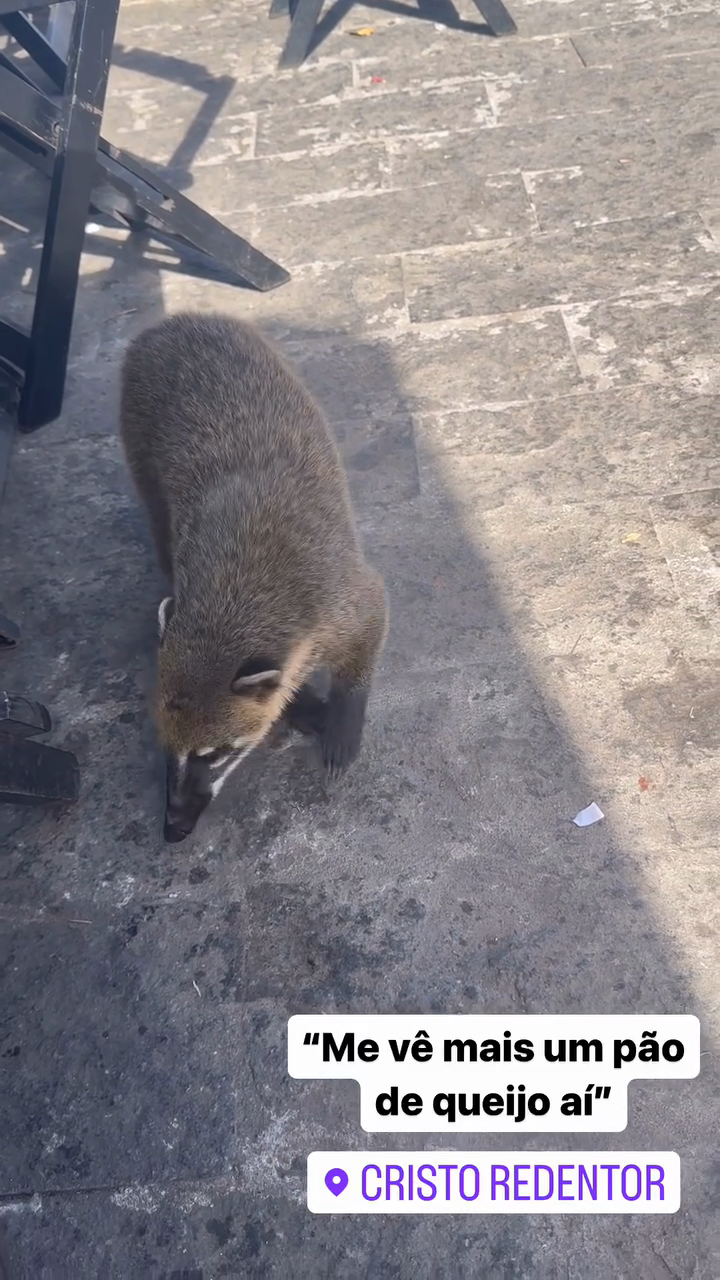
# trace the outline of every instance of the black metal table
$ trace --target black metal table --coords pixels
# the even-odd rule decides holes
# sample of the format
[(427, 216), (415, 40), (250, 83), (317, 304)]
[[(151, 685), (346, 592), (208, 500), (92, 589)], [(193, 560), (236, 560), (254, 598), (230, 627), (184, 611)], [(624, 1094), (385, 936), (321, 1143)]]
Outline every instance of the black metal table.
[[(120, 0), (76, 0), (67, 59), (61, 58), (28, 15), (49, 6), (14, 0), (0, 0), (0, 26), (25, 52), (53, 88), (45, 92), (25, 69), (0, 50), (0, 146), (49, 178), (50, 187), (32, 323), (29, 331), (0, 317), (0, 373), (12, 389), (18, 429), (28, 433), (56, 419), (61, 411), (86, 224), (90, 211), (109, 216), (132, 231), (149, 233), (183, 255), (190, 251), (206, 271), (265, 292), (290, 280), (287, 271), (183, 196), (160, 177), (101, 137), (101, 126)], [(31, 740), (51, 727), (47, 710), (38, 703), (4, 694), (0, 688), (0, 800), (73, 799), (77, 793), (77, 763), (70, 754)], [(0, 408), (0, 499), (4, 488), (15, 427), (14, 414)], [(0, 649), (15, 647), (18, 628), (0, 612)]]

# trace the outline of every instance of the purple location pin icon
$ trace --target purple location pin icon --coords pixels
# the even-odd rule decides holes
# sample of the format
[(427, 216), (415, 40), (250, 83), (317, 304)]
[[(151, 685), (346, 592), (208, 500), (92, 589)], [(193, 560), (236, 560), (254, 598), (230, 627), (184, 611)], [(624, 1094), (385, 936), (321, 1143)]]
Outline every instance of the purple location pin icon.
[(325, 1177), (326, 1186), (333, 1195), (338, 1196), (346, 1189), (349, 1180), (348, 1175), (343, 1169), (335, 1168), (329, 1171)]

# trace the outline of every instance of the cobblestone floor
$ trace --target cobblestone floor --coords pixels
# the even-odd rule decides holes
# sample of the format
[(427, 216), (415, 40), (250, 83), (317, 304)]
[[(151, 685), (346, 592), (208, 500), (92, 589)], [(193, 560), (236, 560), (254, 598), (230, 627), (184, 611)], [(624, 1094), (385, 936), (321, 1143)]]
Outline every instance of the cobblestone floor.
[[(512, 0), (519, 37), (491, 40), (473, 5), (335, 4), (322, 19), (319, 43), (299, 73), (276, 72), (285, 23), (268, 19), (269, 0), (123, 0), (104, 131), (293, 271), (289, 285), (266, 296), (188, 277), (167, 254), (99, 229), (88, 235), (64, 417), (17, 447), (2, 514), (0, 595), (25, 637), (2, 671), (9, 687), (42, 697), (83, 764), (82, 801), (63, 816), (6, 810), (0, 817), (0, 1213), (17, 1279), (171, 1277), (486, 1277), (490, 1280), (715, 1280), (720, 1274), (718, 911), (720, 691), (719, 323), (720, 263), (720, 16), (713, 0)], [(160, 782), (147, 708), (160, 581), (117, 448), (116, 374), (124, 344), (144, 323), (183, 306), (222, 309), (259, 320), (303, 370), (338, 430), (368, 550), (386, 575), (394, 616), (360, 763), (342, 783), (325, 784), (308, 749), (258, 755), (185, 846), (162, 845)], [(438, 1145), (437, 1135), (384, 1141), (360, 1131), (357, 1087), (287, 1078), (285, 1029), (289, 1013), (313, 1012), (697, 1012), (704, 1028), (701, 1078), (631, 1088), (628, 1131), (594, 1140), (607, 1149), (677, 1150), (684, 1161), (683, 1207), (675, 1217), (317, 1219), (304, 1208), (304, 1159), (313, 1148)], [(34, 285), (40, 190), (4, 158), (2, 306), (11, 317), (27, 315)], [(566, 1136), (443, 1136), (458, 1147), (567, 1147)], [(594, 799), (607, 818), (579, 831), (571, 817)]]

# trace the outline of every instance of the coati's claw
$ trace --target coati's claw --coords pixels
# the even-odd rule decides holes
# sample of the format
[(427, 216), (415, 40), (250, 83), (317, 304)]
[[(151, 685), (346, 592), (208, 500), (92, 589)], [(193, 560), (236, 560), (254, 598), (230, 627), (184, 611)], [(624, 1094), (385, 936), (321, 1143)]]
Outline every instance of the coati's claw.
[(335, 778), (341, 776), (347, 769), (354, 758), (342, 742), (329, 742), (325, 740), (322, 744), (323, 763), (330, 777)]

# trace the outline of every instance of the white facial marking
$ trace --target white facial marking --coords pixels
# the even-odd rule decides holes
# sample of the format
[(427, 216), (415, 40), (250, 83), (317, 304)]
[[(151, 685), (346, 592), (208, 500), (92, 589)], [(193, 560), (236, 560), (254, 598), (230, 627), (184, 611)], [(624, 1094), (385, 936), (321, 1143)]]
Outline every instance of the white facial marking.
[(209, 768), (213, 772), (223, 768), (231, 758), (234, 758), (234, 753), (244, 748), (249, 745), (248, 739), (245, 737), (232, 742), (229, 748), (220, 754), (220, 748), (208, 747), (197, 750), (196, 755), (202, 758), (210, 756), (217, 757), (209, 761)]
[(187, 771), (188, 757), (186, 754), (175, 757), (175, 767), (176, 775), (174, 785), (178, 791), (181, 787)]
[(217, 796), (228, 778), (241, 762), (253, 749), (254, 744), (250, 744), (236, 756), (234, 756), (221, 774), (212, 781), (211, 788), (214, 799)]
[(160, 604), (158, 610), (159, 635), (161, 640), (165, 634), (167, 611), (172, 602), (172, 597), (165, 597)]

